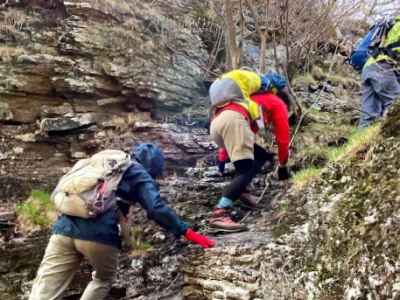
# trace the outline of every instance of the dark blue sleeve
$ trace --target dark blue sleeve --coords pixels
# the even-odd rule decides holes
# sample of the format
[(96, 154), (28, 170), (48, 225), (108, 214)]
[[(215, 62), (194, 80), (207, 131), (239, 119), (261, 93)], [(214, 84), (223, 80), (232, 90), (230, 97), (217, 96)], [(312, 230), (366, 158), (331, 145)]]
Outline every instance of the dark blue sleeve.
[(159, 190), (156, 183), (147, 171), (139, 164), (134, 164), (126, 171), (120, 183), (117, 191), (117, 195), (125, 200), (133, 204), (133, 203), (138, 202), (147, 212), (148, 218), (154, 220), (159, 225), (173, 234), (177, 237), (179, 237), (185, 233), (189, 226), (181, 220), (171, 208), (167, 206), (160, 196)]

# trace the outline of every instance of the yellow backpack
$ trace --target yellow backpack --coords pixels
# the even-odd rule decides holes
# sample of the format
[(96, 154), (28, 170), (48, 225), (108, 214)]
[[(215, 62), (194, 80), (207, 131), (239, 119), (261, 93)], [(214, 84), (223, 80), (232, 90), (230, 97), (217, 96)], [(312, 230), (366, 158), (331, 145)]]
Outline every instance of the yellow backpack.
[(261, 107), (255, 102), (251, 100), (250, 95), (258, 91), (261, 86), (261, 78), (257, 73), (245, 70), (234, 70), (224, 74), (210, 86), (210, 94), (211, 108), (212, 112), (216, 108), (224, 105), (229, 102), (236, 102), (245, 108), (249, 112), (250, 118), (254, 121), (260, 120), (262, 117)]

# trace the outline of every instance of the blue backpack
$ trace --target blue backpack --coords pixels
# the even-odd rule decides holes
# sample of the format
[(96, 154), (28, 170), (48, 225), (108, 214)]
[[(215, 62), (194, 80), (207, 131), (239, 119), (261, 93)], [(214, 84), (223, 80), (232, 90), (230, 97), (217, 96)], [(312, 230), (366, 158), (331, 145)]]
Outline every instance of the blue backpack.
[(352, 51), (348, 59), (349, 64), (357, 71), (360, 72), (362, 71), (364, 65), (370, 56), (374, 56), (374, 57), (378, 54), (380, 45), (383, 37), (384, 37), (393, 25), (393, 20), (384, 20), (378, 22), (372, 26), (366, 35), (358, 41), (355, 47)]

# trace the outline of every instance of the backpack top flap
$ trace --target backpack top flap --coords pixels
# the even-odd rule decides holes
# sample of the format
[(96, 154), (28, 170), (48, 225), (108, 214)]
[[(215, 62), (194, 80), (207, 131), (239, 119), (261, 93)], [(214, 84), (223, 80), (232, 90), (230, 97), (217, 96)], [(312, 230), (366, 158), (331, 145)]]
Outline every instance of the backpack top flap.
[(96, 154), (89, 158), (78, 161), (67, 174), (62, 177), (52, 195), (53, 202), (57, 193), (62, 192), (68, 197), (69, 194), (76, 195), (85, 202), (89, 211), (89, 215), (94, 216), (110, 208), (115, 202), (115, 191), (124, 172), (131, 164), (130, 155), (122, 151), (116, 150), (105, 150)]
[(110, 176), (116, 173), (121, 173), (126, 170), (129, 165), (131, 160), (130, 155), (122, 151), (118, 150), (104, 150), (97, 153), (90, 158), (90, 164), (97, 169), (102, 170), (104, 177)]

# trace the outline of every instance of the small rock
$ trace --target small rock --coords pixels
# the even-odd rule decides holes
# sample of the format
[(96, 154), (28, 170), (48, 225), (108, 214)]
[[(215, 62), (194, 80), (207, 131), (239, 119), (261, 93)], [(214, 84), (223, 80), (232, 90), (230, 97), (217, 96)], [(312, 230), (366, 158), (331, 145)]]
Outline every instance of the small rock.
[(68, 172), (71, 168), (67, 167), (65, 167), (60, 170), (62, 170), (62, 174), (63, 172), (64, 174)]
[(86, 153), (82, 152), (73, 152), (71, 156), (76, 159), (81, 159), (86, 158), (89, 156)]
[(135, 122), (134, 126), (135, 130), (141, 130), (155, 128), (160, 127), (160, 125), (152, 122)]
[(22, 154), (24, 152), (24, 148), (20, 147), (14, 147), (13, 150), (14, 153), (18, 154)]
[(87, 127), (91, 125), (95, 124), (95, 122), (93, 114), (88, 113), (82, 114), (78, 116), (69, 118), (65, 117), (65, 118), (59, 117), (61, 118), (46, 118), (41, 121), (40, 126), (41, 131), (50, 132), (58, 132), (74, 130), (80, 129), (83, 127)]
[(144, 264), (143, 265), (143, 260), (139, 259), (133, 259), (131, 263), (131, 267), (134, 273), (140, 274), (142, 272)]
[(157, 232), (153, 235), (153, 239), (156, 241), (162, 242), (163, 241), (166, 239), (166, 235), (161, 232)]
[(95, 139), (99, 139), (106, 138), (107, 136), (106, 132), (104, 131), (98, 131), (100, 132), (96, 132), (95, 135)]
[(0, 121), (8, 121), (13, 119), (13, 114), (11, 110), (10, 109), (9, 104), (4, 102), (0, 102)]
[(106, 98), (97, 100), (97, 104), (100, 106), (102, 106), (114, 104), (122, 103), (126, 101), (127, 99), (123, 97), (114, 97), (112, 98)]
[(205, 172), (204, 171), (204, 176), (207, 177), (219, 177), (221, 176), (218, 170), (209, 170)]
[(310, 84), (308, 87), (309, 92), (313, 93), (317, 91), (318, 91), (319, 87), (319, 85), (317, 84)]
[(33, 133), (26, 133), (28, 134), (23, 134), (15, 136), (15, 139), (19, 140), (23, 142), (36, 142), (36, 135)]

